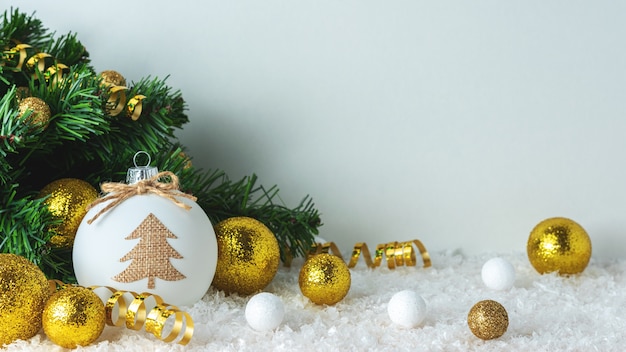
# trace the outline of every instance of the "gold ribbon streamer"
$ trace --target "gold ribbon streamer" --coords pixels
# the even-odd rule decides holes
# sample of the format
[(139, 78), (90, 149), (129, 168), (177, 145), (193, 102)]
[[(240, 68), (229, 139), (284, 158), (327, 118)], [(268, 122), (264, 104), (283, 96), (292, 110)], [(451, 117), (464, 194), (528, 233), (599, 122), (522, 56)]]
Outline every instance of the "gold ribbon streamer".
[(16, 70), (20, 71), (25, 61), (27, 56), (27, 52), (26, 50), (27, 48), (31, 48), (31, 46), (27, 44), (17, 44), (16, 46), (10, 49), (9, 54), (9, 58), (12, 58), (12, 55), (19, 52), (19, 58), (18, 63), (16, 67)]
[[(100, 288), (107, 288), (112, 294), (105, 304), (106, 325), (120, 327), (125, 324), (128, 329), (139, 330), (144, 326), (147, 333), (151, 333), (158, 339), (165, 342), (172, 342), (182, 335), (182, 337), (177, 343), (183, 345), (188, 344), (193, 336), (194, 328), (193, 318), (186, 312), (182, 311), (177, 307), (164, 302), (160, 296), (144, 292), (140, 294), (130, 291), (122, 291), (106, 286), (91, 286), (87, 288), (93, 291)], [(51, 292), (69, 287), (75, 287), (75, 285), (66, 284), (58, 280), (48, 280)], [(163, 329), (167, 321), (173, 314), (174, 322), (170, 332), (167, 336), (163, 337)], [(155, 299), (156, 304), (147, 314), (146, 310), (145, 300), (149, 298)], [(127, 308), (126, 301), (123, 297), (126, 293), (132, 295), (133, 300)], [(114, 322), (112, 319), (116, 304), (118, 307), (118, 319)]]
[[(45, 61), (44, 59), (48, 57), (52, 57), (52, 55), (45, 53), (38, 53), (30, 57), (26, 63), (27, 67), (31, 69), (34, 68), (35, 64), (37, 64), (38, 69), (40, 72), (44, 72), (45, 68)], [(36, 74), (33, 74), (33, 77), (36, 78)]]
[[(420, 240), (415, 240), (403, 242), (393, 242), (377, 245), (373, 259), (366, 243), (360, 242), (355, 244), (348, 265), (349, 269), (355, 267), (361, 254), (369, 268), (375, 268), (380, 266), (385, 257), (389, 269), (394, 269), (398, 266), (416, 266), (417, 262), (415, 252), (413, 245), (415, 245), (419, 251), (422, 259), (424, 269), (432, 265), (429, 253)], [(333, 254), (339, 257), (343, 260), (341, 253), (335, 243), (331, 242), (325, 243), (317, 243), (313, 245), (309, 253), (308, 257), (322, 253), (328, 253)]]
[(147, 97), (143, 95), (135, 95), (134, 97), (130, 99), (127, 105), (126, 112), (127, 116), (133, 120), (134, 121), (138, 120), (141, 114), (142, 110), (142, 100)]
[(65, 69), (69, 69), (69, 67), (65, 65), (60, 63), (56, 63), (56, 64), (48, 68), (44, 74), (45, 80), (49, 82), (51, 77), (53, 79), (52, 80), (51, 84), (55, 85), (56, 84), (63, 81), (63, 70)]
[[(149, 179), (139, 181), (133, 184), (115, 183), (114, 182), (104, 183), (101, 186), (101, 190), (109, 195), (98, 199), (93, 202), (87, 207), (87, 211), (99, 204), (111, 200), (113, 201), (99, 211), (96, 215), (86, 222), (90, 224), (103, 214), (132, 196), (152, 193), (164, 197), (170, 200), (178, 206), (186, 210), (192, 209), (191, 207), (175, 198), (177, 196), (183, 197), (194, 201), (198, 200), (195, 196), (177, 191), (179, 190), (179, 179), (175, 174), (169, 171), (163, 171)], [(165, 183), (159, 182), (159, 179), (166, 176), (170, 177), (171, 183)]]
[(112, 116), (117, 116), (123, 111), (126, 104), (126, 95), (125, 90), (128, 89), (124, 86), (112, 86), (109, 90), (109, 96), (108, 100), (106, 104), (106, 109), (108, 113)]

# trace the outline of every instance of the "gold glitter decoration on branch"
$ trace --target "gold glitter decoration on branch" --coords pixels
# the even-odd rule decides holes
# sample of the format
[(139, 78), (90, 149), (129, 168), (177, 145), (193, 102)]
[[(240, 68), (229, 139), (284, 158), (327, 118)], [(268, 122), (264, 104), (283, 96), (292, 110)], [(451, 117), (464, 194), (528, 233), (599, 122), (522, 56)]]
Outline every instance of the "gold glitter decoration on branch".
[[(110, 291), (112, 295), (104, 302), (106, 325), (120, 327), (124, 325), (129, 329), (136, 330), (140, 330), (144, 327), (146, 332), (152, 333), (156, 338), (164, 342), (172, 342), (179, 338), (178, 344), (185, 345), (189, 343), (193, 335), (194, 329), (194, 325), (193, 320), (190, 314), (181, 310), (177, 307), (164, 302), (160, 296), (144, 292), (140, 294), (132, 291), (124, 291), (106, 286), (91, 286), (87, 288), (93, 291), (97, 289), (104, 288)], [(49, 284), (51, 292), (70, 287), (81, 287), (76, 285), (69, 285), (57, 280), (49, 280)], [(164, 328), (168, 319), (173, 316), (175, 320), (168, 335), (163, 337)], [(149, 299), (154, 300), (155, 305), (148, 313), (145, 302)], [(126, 295), (131, 295), (133, 299), (128, 305), (124, 297)], [(113, 321), (114, 315), (117, 315), (117, 319)]]
[[(416, 266), (417, 262), (414, 248), (414, 244), (418, 249), (422, 258), (424, 269), (432, 265), (429, 253), (420, 240), (415, 240), (403, 242), (392, 242), (377, 245), (373, 259), (366, 243), (362, 242), (356, 243), (352, 252), (348, 267), (352, 268), (356, 266), (361, 253), (369, 269), (378, 267), (382, 264), (383, 258), (385, 258), (389, 269), (394, 269), (398, 266)], [(340, 251), (334, 242), (328, 242), (323, 244), (319, 243), (313, 245), (309, 253), (308, 257), (322, 253), (331, 253), (343, 259)]]
[[(198, 199), (191, 195), (185, 193), (179, 192), (179, 179), (175, 174), (169, 171), (163, 171), (149, 179), (139, 181), (133, 184), (118, 183), (112, 182), (104, 183), (100, 186), (102, 191), (109, 194), (106, 196), (98, 199), (93, 202), (87, 207), (87, 211), (99, 204), (111, 200), (113, 201), (99, 211), (95, 216), (86, 222), (90, 224), (103, 214), (127, 199), (136, 195), (146, 194), (150, 193), (167, 198), (183, 209), (189, 210), (192, 207), (174, 198), (177, 196), (186, 198), (195, 201)], [(171, 183), (165, 183), (159, 182), (159, 179), (166, 176), (171, 179)]]
[(52, 182), (42, 188), (38, 195), (38, 198), (48, 197), (43, 202), (47, 207), (49, 212), (55, 220), (61, 220), (61, 223), (49, 226), (49, 229), (55, 233), (50, 240), (50, 244), (57, 248), (72, 248), (76, 233), (90, 203), (97, 199), (98, 193), (96, 189), (90, 184), (83, 180), (71, 178), (63, 178)]

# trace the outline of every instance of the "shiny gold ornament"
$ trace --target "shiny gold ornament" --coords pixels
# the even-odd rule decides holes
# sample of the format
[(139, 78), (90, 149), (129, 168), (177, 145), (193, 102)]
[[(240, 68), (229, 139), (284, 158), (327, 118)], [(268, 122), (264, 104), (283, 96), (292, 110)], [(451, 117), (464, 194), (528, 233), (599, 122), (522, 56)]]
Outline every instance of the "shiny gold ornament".
[(126, 86), (126, 80), (121, 74), (116, 71), (112, 70), (105, 70), (100, 73), (100, 77), (102, 78), (101, 84), (108, 87), (111, 86)]
[(95, 188), (85, 181), (79, 179), (67, 178), (54, 181), (43, 188), (39, 194), (39, 198), (49, 196), (44, 202), (55, 220), (62, 220), (61, 224), (57, 225), (50, 229), (57, 233), (51, 238), (50, 242), (53, 246), (63, 248), (71, 248), (78, 228), (87, 211), (86, 209), (88, 205), (98, 198), (98, 193)]
[(576, 274), (581, 272), (586, 268), (591, 256), (592, 247), (590, 239), (586, 231), (578, 224), (570, 219), (559, 217), (547, 219), (539, 223), (531, 232), (527, 244), (527, 251), (528, 257), (532, 265), (539, 273), (558, 272), (561, 274)]
[(237, 293), (243, 295), (248, 295), (263, 289), (271, 282), (276, 274), (280, 260), (279, 245), (273, 233), (262, 223), (255, 219), (247, 217), (233, 217), (222, 221), (214, 227), (217, 239), (218, 249), (218, 257), (216, 269), (212, 284), (217, 289), (230, 293)]
[(0, 347), (19, 339), (28, 339), (34, 336), (40, 329), (42, 325), (42, 312), (49, 295), (49, 289), (48, 282), (45, 276), (37, 266), (25, 258), (14, 254), (0, 254)]
[(342, 300), (347, 294), (351, 285), (351, 275), (349, 269), (345, 263), (339, 256), (323, 253), (308, 258), (301, 269), (299, 275), (299, 284), (302, 294), (308, 298), (313, 302), (320, 305), (325, 304), (332, 305)]
[(467, 320), (471, 332), (480, 339), (487, 340), (498, 338), (502, 336), (506, 332), (509, 323), (507, 311), (500, 303), (492, 300), (483, 300), (474, 305), (469, 312)]
[(45, 334), (57, 345), (67, 348), (74, 348), (88, 345), (97, 339), (103, 331), (105, 324), (105, 308), (103, 303), (99, 297), (90, 289), (82, 287), (70, 287), (60, 290), (53, 294), (46, 303), (43, 312), (42, 320)]
[(20, 100), (18, 106), (19, 113), (18, 118), (22, 118), (27, 111), (31, 111), (30, 115), (25, 119), (25, 122), (32, 125), (42, 125), (45, 129), (48, 125), (51, 117), (51, 112), (50, 108), (47, 103), (43, 100), (37, 97), (27, 97)]

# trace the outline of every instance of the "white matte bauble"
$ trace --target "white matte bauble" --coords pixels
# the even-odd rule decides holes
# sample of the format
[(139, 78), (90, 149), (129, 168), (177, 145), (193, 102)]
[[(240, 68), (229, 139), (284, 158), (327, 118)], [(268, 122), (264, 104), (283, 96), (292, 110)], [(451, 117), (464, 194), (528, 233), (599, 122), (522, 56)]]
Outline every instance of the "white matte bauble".
[(408, 328), (414, 328), (423, 322), (427, 314), (427, 305), (423, 298), (415, 292), (410, 290), (403, 290), (393, 295), (388, 304), (387, 308), (390, 319), (396, 324)]
[(155, 194), (143, 194), (132, 196), (103, 213), (89, 225), (88, 221), (107, 205), (108, 201), (97, 204), (87, 212), (77, 231), (73, 249), (73, 266), (78, 283), (83, 286), (108, 286), (120, 290), (139, 293), (146, 292), (160, 296), (168, 304), (180, 306), (192, 305), (201, 299), (210, 286), (214, 276), (217, 263), (217, 243), (212, 224), (200, 206), (192, 200), (178, 195), (174, 198), (192, 207), (188, 210), (177, 205), (171, 200)]
[(284, 306), (282, 300), (277, 296), (271, 293), (265, 292), (261, 292), (252, 297), (248, 302), (245, 309), (245, 317), (250, 327), (258, 331), (266, 331), (275, 329), (281, 324), (284, 317)]
[(500, 257), (495, 257), (484, 263), (481, 272), (482, 279), (486, 287), (496, 290), (507, 290), (513, 287), (516, 275), (513, 265), (505, 259)]

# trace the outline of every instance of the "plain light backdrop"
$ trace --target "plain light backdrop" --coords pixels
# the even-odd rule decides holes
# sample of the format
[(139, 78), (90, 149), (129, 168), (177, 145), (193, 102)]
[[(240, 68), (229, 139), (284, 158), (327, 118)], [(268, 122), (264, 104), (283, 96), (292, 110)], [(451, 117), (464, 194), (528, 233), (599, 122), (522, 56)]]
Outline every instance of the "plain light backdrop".
[(233, 180), (256, 172), (264, 186), (278, 185), (285, 204), (293, 208), (308, 193), (322, 214), (321, 236), (348, 252), (356, 242), (376, 243), (421, 239), (430, 251), (459, 250), (468, 253), (525, 251), (530, 230), (543, 219), (556, 216), (570, 217), (587, 229), (593, 244), (593, 258), (626, 257), (626, 93), (626, 1), (412, 1), (341, 0), (189, 1), (72, 1), (38, 2), (19, 0), (4, 3), (36, 16), (59, 35), (74, 31), (87, 48), (96, 71), (116, 70), (132, 82), (146, 76), (169, 77), (167, 83), (184, 94), (191, 122), (178, 134), (198, 168), (225, 170)]

